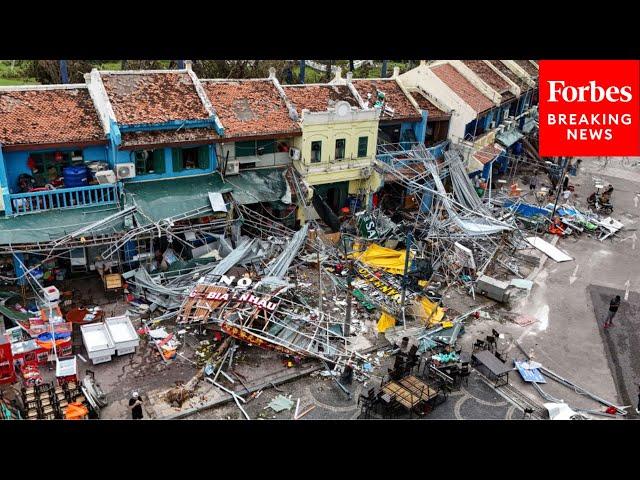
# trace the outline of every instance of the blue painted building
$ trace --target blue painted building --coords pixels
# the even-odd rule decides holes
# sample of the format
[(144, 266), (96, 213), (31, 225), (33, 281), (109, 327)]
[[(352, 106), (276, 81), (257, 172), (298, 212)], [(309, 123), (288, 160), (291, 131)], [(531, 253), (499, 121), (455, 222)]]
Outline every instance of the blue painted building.
[(110, 168), (109, 155), (109, 136), (102, 126), (86, 85), (58, 85), (50, 86), (0, 87), (0, 186), (2, 190), (2, 206), (6, 216), (10, 216), (54, 209), (65, 209), (113, 203), (117, 200), (118, 183), (92, 185), (88, 167), (99, 165)]
[(187, 64), (187, 69), (170, 71), (123, 71), (107, 72), (94, 70), (87, 77), (88, 85), (101, 116), (110, 134), (110, 144), (109, 153), (119, 178), (125, 183), (159, 180), (208, 174), (215, 170), (217, 162), (214, 144), (223, 135), (223, 128), (199, 80)]

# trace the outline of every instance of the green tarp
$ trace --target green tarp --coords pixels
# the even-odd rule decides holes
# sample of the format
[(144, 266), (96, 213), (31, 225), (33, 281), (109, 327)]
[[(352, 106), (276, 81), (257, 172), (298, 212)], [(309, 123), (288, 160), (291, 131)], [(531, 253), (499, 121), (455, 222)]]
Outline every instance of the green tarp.
[[(86, 208), (79, 208), (64, 210), (53, 210), (48, 212), (27, 214), (14, 217), (0, 218), (0, 245), (34, 243), (51, 241), (112, 215), (118, 211), (118, 207), (114, 206), (102, 206)], [(113, 233), (124, 229), (123, 219), (111, 221), (108, 225), (94, 229), (91, 233)]]
[(262, 169), (242, 172), (238, 175), (230, 176), (226, 176), (225, 180), (232, 188), (232, 196), (238, 203), (244, 205), (262, 202), (276, 202), (291, 203), (291, 192), (284, 176), (286, 170), (282, 169)]
[(224, 183), (219, 173), (216, 172), (210, 175), (206, 175), (136, 183), (125, 185), (126, 205), (137, 205), (139, 212), (145, 214), (136, 213), (136, 218), (142, 226), (151, 223), (145, 216), (149, 218), (154, 222), (170, 217), (182, 214), (202, 207), (211, 206), (207, 193), (223, 193), (231, 191), (231, 186)]

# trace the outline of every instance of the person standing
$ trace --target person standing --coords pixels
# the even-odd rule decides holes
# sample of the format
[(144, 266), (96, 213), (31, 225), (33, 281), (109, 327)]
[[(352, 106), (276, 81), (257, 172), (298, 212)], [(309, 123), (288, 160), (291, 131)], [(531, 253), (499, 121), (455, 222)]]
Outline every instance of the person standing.
[(617, 312), (621, 302), (621, 297), (617, 294), (616, 297), (611, 300), (608, 313), (604, 323), (604, 328), (608, 328), (612, 325), (612, 321)]
[(536, 190), (538, 183), (538, 177), (537, 172), (534, 172), (530, 178), (529, 182), (530, 190), (531, 191), (532, 191)]
[(134, 391), (132, 394), (132, 398), (129, 401), (129, 406), (131, 410), (131, 418), (135, 420), (139, 419), (143, 419), (142, 400), (140, 397), (138, 392)]

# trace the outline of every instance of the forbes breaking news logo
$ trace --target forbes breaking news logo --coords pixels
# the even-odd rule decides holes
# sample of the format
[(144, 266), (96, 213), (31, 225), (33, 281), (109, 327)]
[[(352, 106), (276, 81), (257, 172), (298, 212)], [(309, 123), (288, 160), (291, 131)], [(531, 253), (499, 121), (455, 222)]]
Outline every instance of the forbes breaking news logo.
[(639, 127), (640, 105), (640, 62), (636, 61), (541, 61), (539, 73), (540, 102), (539, 109), (540, 131), (539, 135), (541, 156), (631, 156), (640, 155), (640, 131)]

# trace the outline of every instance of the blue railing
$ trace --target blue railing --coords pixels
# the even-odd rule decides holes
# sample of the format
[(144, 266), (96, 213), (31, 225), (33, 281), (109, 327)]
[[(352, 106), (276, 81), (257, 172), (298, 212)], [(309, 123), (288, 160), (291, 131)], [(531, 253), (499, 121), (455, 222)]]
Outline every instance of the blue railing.
[(6, 215), (19, 215), (42, 212), (57, 209), (66, 209), (113, 204), (118, 201), (120, 190), (120, 183), (114, 184), (105, 184), (82, 187), (46, 190), (8, 195), (10, 204), (4, 206)]

